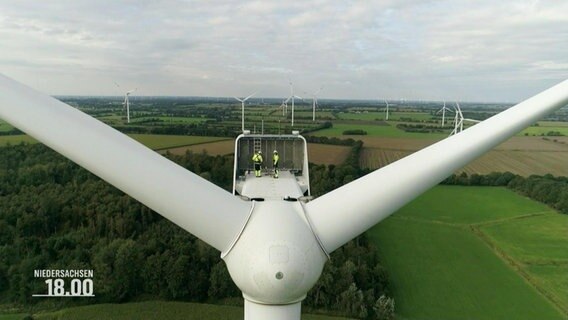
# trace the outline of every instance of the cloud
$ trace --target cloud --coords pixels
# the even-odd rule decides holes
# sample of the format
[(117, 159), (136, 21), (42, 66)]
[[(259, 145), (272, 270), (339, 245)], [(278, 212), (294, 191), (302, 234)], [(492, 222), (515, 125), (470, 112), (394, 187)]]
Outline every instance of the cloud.
[(568, 3), (550, 0), (534, 1), (442, 1), (392, 0), (376, 2), (366, 1), (250, 1), (238, 3), (220, 0), (210, 1), (62, 1), (5, 0), (0, 3), (0, 70), (32, 85), (39, 84), (41, 90), (54, 94), (113, 94), (112, 81), (141, 86), (140, 94), (230, 96), (259, 90), (267, 96), (287, 95), (287, 78), (292, 77), (301, 91), (326, 86), (321, 95), (336, 98), (387, 98), (493, 100), (518, 100), (565, 78), (568, 73), (568, 34), (563, 31), (568, 22)]

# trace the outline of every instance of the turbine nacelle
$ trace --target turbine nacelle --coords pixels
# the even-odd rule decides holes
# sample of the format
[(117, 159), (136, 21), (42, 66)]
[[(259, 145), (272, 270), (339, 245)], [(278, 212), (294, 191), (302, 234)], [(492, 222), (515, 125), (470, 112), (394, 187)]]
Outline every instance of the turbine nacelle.
[(292, 202), (280, 200), (255, 202), (248, 222), (232, 248), (222, 255), (233, 280), (242, 292), (245, 299), (256, 304), (285, 305), (300, 302), (305, 298), (308, 291), (317, 281), (320, 276), (327, 258), (311, 228), (304, 212), (304, 208), (301, 202)]

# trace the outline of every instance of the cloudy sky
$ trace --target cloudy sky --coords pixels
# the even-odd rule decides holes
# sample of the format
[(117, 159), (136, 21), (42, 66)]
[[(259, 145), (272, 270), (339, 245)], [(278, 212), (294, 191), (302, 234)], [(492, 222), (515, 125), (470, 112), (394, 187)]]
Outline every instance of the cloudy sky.
[(0, 0), (0, 72), (49, 94), (58, 95), (119, 95), (123, 89), (139, 87), (139, 95), (243, 96), (258, 90), (260, 96), (279, 97), (289, 94), (288, 79), (292, 79), (298, 94), (324, 87), (321, 96), (328, 98), (370, 98), (487, 101), (519, 101), (568, 77), (568, 0), (506, 0), (436, 1), (432, 0), (332, 1), (321, 0), (255, 1), (76, 0), (72, 1)]

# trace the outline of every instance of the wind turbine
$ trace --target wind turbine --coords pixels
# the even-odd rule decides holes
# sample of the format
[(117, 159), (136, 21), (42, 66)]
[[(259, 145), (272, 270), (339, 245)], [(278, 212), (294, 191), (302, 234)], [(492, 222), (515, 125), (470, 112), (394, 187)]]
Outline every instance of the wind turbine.
[(449, 134), (452, 135), (459, 133), (463, 131), (463, 127), (464, 117), (458, 102), (454, 103), (456, 105), (454, 110), (455, 114), (454, 121), (454, 130)]
[[(317, 96), (323, 89), (323, 87), (320, 87), (317, 91), (311, 94), (312, 96), (312, 104), (313, 108), (312, 113), (313, 117), (312, 121), (315, 122), (315, 114), (316, 106), (318, 106)], [(304, 92), (304, 94), (308, 95), (308, 92)]]
[[(172, 162), (116, 130), (80, 111), (53, 98), (40, 93), (0, 74), (0, 117), (108, 182), (220, 251), (232, 278), (243, 293), (245, 301), (245, 319), (255, 320), (266, 319), (300, 319), (301, 303), (307, 292), (316, 282), (330, 253), (373, 226), (468, 163), (553, 111), (568, 104), (568, 80), (563, 82), (456, 135), (452, 136), (377, 170), (307, 203), (302, 197), (259, 200), (236, 197), (195, 174)], [(291, 180), (278, 179), (278, 183), (290, 184)], [(137, 165), (132, 166), (132, 159), (137, 159)]]
[(389, 104), (387, 100), (385, 98), (384, 101), (386, 104), (386, 112), (385, 121), (388, 121), (389, 119)]
[[(291, 125), (293, 128), (294, 124), (294, 114), (295, 102), (295, 98), (302, 99), (304, 99), (300, 97), (295, 95), (294, 93), (293, 84), (291, 80), (289, 80), (290, 87), (290, 91), (291, 91), (290, 95), (286, 101), (289, 101), (291, 98), (292, 104), (292, 108), (291, 121)], [(287, 104), (286, 105), (287, 107)]]
[(138, 89), (136, 88), (126, 92), (125, 95), (125, 99), (123, 103), (123, 109), (126, 109), (127, 119), (127, 123), (130, 123), (129, 103), (129, 98), (130, 94), (136, 91)]
[(233, 97), (237, 100), (241, 102), (242, 106), (242, 132), (244, 132), (244, 117), (245, 119), (244, 112), (244, 106), (246, 101), (250, 98), (256, 94), (256, 92), (242, 99), (237, 98), (239, 97)]
[(443, 107), (435, 113), (438, 114), (440, 112), (442, 112), (442, 127), (446, 126), (445, 125), (445, 115), (446, 111), (453, 112), (452, 110), (446, 107), (446, 103), (444, 100), (443, 105)]
[(283, 100), (283, 101), (280, 107), (282, 108), (283, 116), (285, 116), (287, 114), (288, 102), (290, 99), (290, 97), (286, 98), (288, 99)]

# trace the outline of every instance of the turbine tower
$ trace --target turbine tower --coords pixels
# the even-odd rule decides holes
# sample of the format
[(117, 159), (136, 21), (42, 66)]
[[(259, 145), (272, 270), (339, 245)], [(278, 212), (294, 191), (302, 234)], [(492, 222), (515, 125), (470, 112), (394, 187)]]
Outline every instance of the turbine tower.
[(323, 89), (323, 87), (320, 87), (317, 91), (312, 94), (312, 99), (313, 109), (312, 114), (313, 112), (313, 117), (312, 121), (315, 122), (315, 116), (316, 106), (318, 105), (317, 96)]
[(282, 108), (282, 112), (283, 116), (287, 115), (288, 102), (290, 99), (290, 97), (286, 98), (288, 99), (283, 100), (283, 101), (280, 107)]
[(244, 112), (244, 106), (246, 101), (250, 98), (256, 94), (256, 92), (242, 99), (237, 98), (239, 97), (233, 97), (237, 100), (241, 102), (242, 106), (242, 132), (244, 132), (244, 117), (245, 119)]
[[(294, 116), (295, 102), (295, 98), (302, 99), (304, 99), (300, 97), (295, 95), (294, 93), (293, 84), (291, 80), (289, 80), (290, 88), (290, 95), (286, 101), (289, 101), (291, 98), (292, 104), (291, 121), (291, 125), (293, 128), (294, 124)], [(286, 105), (287, 107), (287, 104)]]
[(129, 98), (130, 94), (136, 91), (138, 89), (136, 88), (126, 92), (125, 95), (125, 99), (123, 103), (123, 109), (126, 109), (127, 121), (127, 123), (130, 123), (129, 103)]
[[(305, 299), (307, 292), (318, 280), (329, 254), (376, 224), (465, 165), (553, 111), (568, 104), (568, 80), (536, 95), (464, 131), (425, 148), (340, 187), (307, 203), (292, 175), (287, 179), (274, 179), (267, 177), (282, 193), (278, 197), (257, 199), (253, 197), (235, 196), (169, 160), (94, 118), (53, 98), (40, 93), (0, 74), (0, 117), (108, 182), (220, 251), (232, 279), (243, 293), (245, 301), (245, 319), (253, 320), (268, 319), (281, 320), (300, 319), (301, 301)], [(138, 165), (132, 166), (132, 159), (136, 159)], [(264, 178), (252, 179), (260, 183)]]
[(389, 119), (389, 104), (387, 100), (385, 98), (384, 101), (386, 105), (386, 112), (385, 121), (388, 121)]
[(441, 112), (442, 112), (442, 127), (446, 126), (445, 125), (445, 115), (446, 111), (453, 112), (452, 110), (446, 107), (446, 103), (444, 100), (443, 105), (443, 107), (435, 113), (437, 114)]
[(458, 102), (454, 103), (456, 105), (454, 110), (455, 114), (454, 121), (454, 130), (449, 134), (452, 135), (459, 133), (463, 131), (463, 124), (465, 119), (461, 110), (460, 106)]

